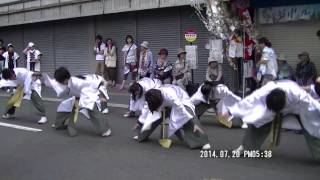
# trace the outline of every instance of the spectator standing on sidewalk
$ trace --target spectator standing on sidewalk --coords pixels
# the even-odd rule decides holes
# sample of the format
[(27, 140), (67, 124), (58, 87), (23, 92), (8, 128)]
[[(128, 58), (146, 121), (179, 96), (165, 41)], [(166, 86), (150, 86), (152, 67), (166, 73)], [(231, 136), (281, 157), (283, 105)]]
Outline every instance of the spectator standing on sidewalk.
[(125, 41), (126, 43), (122, 49), (123, 55), (124, 68), (123, 70), (124, 78), (121, 85), (120, 90), (124, 89), (124, 87), (125, 83), (128, 78), (129, 73), (131, 72), (131, 77), (133, 82), (137, 81), (136, 80), (137, 72), (138, 71), (137, 64), (137, 47), (132, 36), (131, 35), (127, 35)]
[(278, 79), (280, 80), (287, 79), (291, 80), (295, 80), (294, 76), (294, 72), (293, 69), (288, 63), (286, 59), (286, 58), (285, 54), (281, 53), (278, 58), (277, 61), (278, 59)]
[(298, 57), (300, 60), (301, 61), (297, 64), (296, 71), (297, 83), (301, 86), (306, 86), (310, 85), (314, 83), (316, 78), (317, 78), (317, 71), (314, 63), (312, 61), (311, 63), (310, 57), (308, 52), (303, 52), (299, 54)]
[(105, 63), (106, 68), (106, 72), (108, 83), (109, 86), (113, 87), (115, 86), (116, 76), (116, 63), (117, 59), (116, 48), (113, 43), (112, 41), (113, 40), (109, 38), (106, 42), (106, 48), (104, 49)]
[(96, 68), (96, 74), (101, 75), (103, 76), (104, 72), (104, 59), (105, 61), (104, 56), (104, 50), (106, 46), (103, 42), (103, 39), (101, 35), (96, 35), (95, 39), (94, 54), (96, 56), (95, 58), (97, 63)]
[(218, 63), (216, 59), (213, 58), (215, 57), (209, 57), (208, 60), (208, 67), (206, 73), (206, 81), (213, 82), (221, 83), (222, 84), (224, 83), (222, 67), (222, 64)]
[(167, 58), (168, 54), (168, 50), (163, 48), (164, 49), (160, 49), (159, 56), (157, 63), (154, 70), (154, 78), (158, 79), (164, 84), (171, 84), (173, 79), (172, 75), (173, 67), (171, 63), (169, 63)]
[(23, 53), (26, 55), (27, 59), (27, 65), (26, 65), (28, 70), (31, 71), (35, 72), (39, 72), (41, 71), (41, 67), (40, 63), (42, 54), (39, 50), (35, 48), (35, 44), (33, 42), (29, 42), (27, 47), (23, 50)]
[(181, 88), (185, 90), (186, 88), (186, 86), (191, 79), (191, 72), (189, 64), (186, 59), (186, 52), (184, 49), (180, 48), (178, 50), (177, 58), (178, 57), (177, 61), (175, 63), (173, 74), (173, 84), (180, 86)]
[(143, 41), (141, 45), (141, 50), (140, 54), (139, 67), (138, 71), (139, 79), (146, 77), (150, 78), (153, 68), (153, 59), (152, 52), (148, 49), (149, 43), (147, 41)]
[(258, 42), (259, 45), (262, 50), (262, 56), (260, 60), (260, 61), (257, 62), (258, 67), (259, 65), (259, 70), (258, 75), (259, 73), (258, 81), (260, 81), (261, 85), (262, 86), (269, 82), (274, 80), (277, 79), (278, 66), (277, 61), (277, 57), (274, 50), (273, 50), (271, 46), (272, 46), (271, 42), (265, 37), (263, 37), (259, 39)]
[(12, 70), (17, 67), (17, 60), (19, 60), (20, 56), (14, 51), (14, 47), (13, 44), (9, 43), (7, 46), (7, 50), (3, 55), (4, 59), (5, 57), (4, 67), (9, 69)]

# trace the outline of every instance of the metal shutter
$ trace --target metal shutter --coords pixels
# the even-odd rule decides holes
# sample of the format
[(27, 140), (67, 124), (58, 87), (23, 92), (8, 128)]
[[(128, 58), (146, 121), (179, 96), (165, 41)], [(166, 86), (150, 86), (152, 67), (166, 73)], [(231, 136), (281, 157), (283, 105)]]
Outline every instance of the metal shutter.
[(89, 30), (88, 25), (89, 20), (85, 18), (80, 20), (76, 19), (60, 21), (54, 24), (54, 42), (56, 63), (56, 67), (63, 66), (69, 69), (72, 75), (84, 74), (89, 72), (89, 63), (90, 59), (89, 48)]
[[(195, 44), (199, 45), (198, 46), (198, 69), (194, 70), (194, 81), (200, 83), (204, 81), (205, 80), (206, 70), (208, 66), (208, 62), (209, 50), (205, 49), (205, 45), (208, 41), (209, 34), (207, 30), (204, 26), (203, 24), (195, 13), (194, 9), (190, 7), (182, 7), (180, 8), (181, 20), (181, 43), (183, 47), (187, 43), (184, 37), (185, 31), (191, 28), (195, 29), (195, 30), (197, 34), (197, 40)], [(226, 85), (230, 88), (233, 89), (232, 80), (233, 79), (232, 70), (228, 64), (226, 59), (225, 61), (224, 59), (223, 70), (223, 74)]]
[(42, 23), (38, 24), (33, 24), (29, 25), (24, 28), (24, 46), (25, 48), (30, 41), (35, 43), (36, 47), (43, 55), (41, 61), (41, 71), (44, 72), (48, 73), (53, 74), (53, 73), (55, 69), (55, 65), (53, 41), (53, 25), (48, 23)]
[[(133, 13), (123, 13), (119, 14), (113, 14), (101, 16), (96, 17), (96, 34), (98, 34), (102, 35), (104, 40), (108, 38), (112, 39), (117, 49), (117, 81), (121, 81), (123, 77), (123, 55), (121, 50), (125, 43), (125, 37), (129, 34), (133, 36), (135, 42), (137, 40), (136, 33), (136, 21), (135, 14)], [(95, 45), (91, 45), (93, 49), (93, 47)]]
[(155, 63), (158, 58), (158, 53), (161, 48), (166, 48), (169, 53), (168, 58), (169, 62), (174, 63), (177, 59), (177, 55), (176, 57), (177, 50), (180, 46), (180, 36), (179, 38), (180, 31), (180, 27), (179, 12), (177, 8), (169, 8), (165, 9), (158, 9), (145, 11), (141, 11), (137, 13), (137, 33), (139, 48), (142, 41), (149, 41), (149, 47), (153, 54), (153, 59)]
[(22, 52), (23, 50), (23, 30), (22, 26), (14, 26), (10, 27), (2, 28), (0, 30), (0, 39), (1, 37), (4, 41), (4, 45), (7, 46), (8, 43), (12, 43), (14, 46), (14, 50), (19, 54), (20, 58), (20, 59), (17, 64), (19, 68), (20, 67), (24, 67), (24, 57)]
[(285, 53), (288, 61), (294, 69), (299, 61), (297, 55), (303, 51), (309, 52), (311, 60), (316, 64), (318, 72), (320, 71), (320, 38), (315, 35), (320, 28), (320, 21), (301, 21), (303, 22), (282, 23), (269, 25), (260, 25), (257, 27), (260, 35), (268, 37), (272, 44), (274, 49), (278, 55), (280, 53)]

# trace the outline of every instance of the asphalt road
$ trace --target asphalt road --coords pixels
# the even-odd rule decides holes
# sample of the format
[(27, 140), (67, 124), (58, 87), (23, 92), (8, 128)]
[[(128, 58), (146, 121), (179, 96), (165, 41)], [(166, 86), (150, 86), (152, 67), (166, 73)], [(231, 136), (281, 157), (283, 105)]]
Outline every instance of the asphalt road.
[[(149, 141), (144, 143), (137, 143), (132, 139), (133, 133), (131, 129), (135, 123), (135, 119), (123, 118), (122, 114), (127, 110), (122, 108), (110, 108), (110, 113), (105, 116), (111, 124), (113, 133), (111, 137), (105, 138), (96, 135), (90, 122), (81, 116), (77, 124), (79, 136), (69, 137), (65, 131), (56, 131), (50, 127), (55, 118), (55, 113), (57, 102), (45, 102), (49, 120), (48, 124), (42, 125), (37, 124), (38, 117), (30, 102), (24, 101), (21, 108), (16, 112), (17, 118), (12, 120), (0, 120), (2, 122), (42, 129), (42, 132), (32, 132), (0, 126), (0, 180), (101, 180), (125, 179), (136, 180), (152, 179), (197, 180), (260, 179), (288, 179), (292, 180), (296, 179), (319, 180), (320, 176), (320, 163), (315, 162), (312, 158), (303, 136), (288, 132), (283, 132), (280, 146), (274, 149), (272, 158), (268, 159), (242, 158), (222, 158), (218, 159), (210, 158), (200, 158), (200, 150), (191, 150), (174, 138), (173, 146), (169, 150), (161, 148), (157, 142), (159, 135), (159, 129), (154, 133)], [(213, 145), (213, 149), (220, 150), (231, 150), (237, 148), (240, 144), (244, 131), (240, 129), (226, 129), (216, 124), (212, 116), (205, 116), (202, 121)], [(4, 111), (6, 98), (0, 97), (0, 112)]]

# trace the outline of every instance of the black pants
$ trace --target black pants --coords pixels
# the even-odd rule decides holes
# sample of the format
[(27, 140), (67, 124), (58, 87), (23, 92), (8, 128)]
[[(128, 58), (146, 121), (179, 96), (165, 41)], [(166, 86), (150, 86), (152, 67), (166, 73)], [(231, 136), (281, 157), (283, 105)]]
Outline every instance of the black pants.
[(30, 71), (35, 71), (35, 64), (37, 63), (33, 62), (30, 62)]

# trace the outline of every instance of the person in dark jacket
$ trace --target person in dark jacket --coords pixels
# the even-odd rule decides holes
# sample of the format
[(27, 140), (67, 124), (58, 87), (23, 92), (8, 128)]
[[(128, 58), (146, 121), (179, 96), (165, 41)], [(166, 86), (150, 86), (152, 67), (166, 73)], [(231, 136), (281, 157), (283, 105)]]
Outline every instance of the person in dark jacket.
[(296, 71), (297, 83), (302, 86), (306, 86), (314, 83), (315, 80), (317, 76), (317, 71), (314, 63), (310, 61), (310, 57), (308, 52), (302, 52), (302, 53), (298, 55), (298, 57), (300, 60), (301, 61), (297, 64)]
[(167, 59), (168, 53), (167, 49), (161, 49), (159, 53), (159, 57), (156, 64), (154, 71), (154, 78), (158, 79), (164, 84), (171, 84), (173, 79), (172, 73), (173, 69), (173, 67), (171, 63), (169, 63)]

